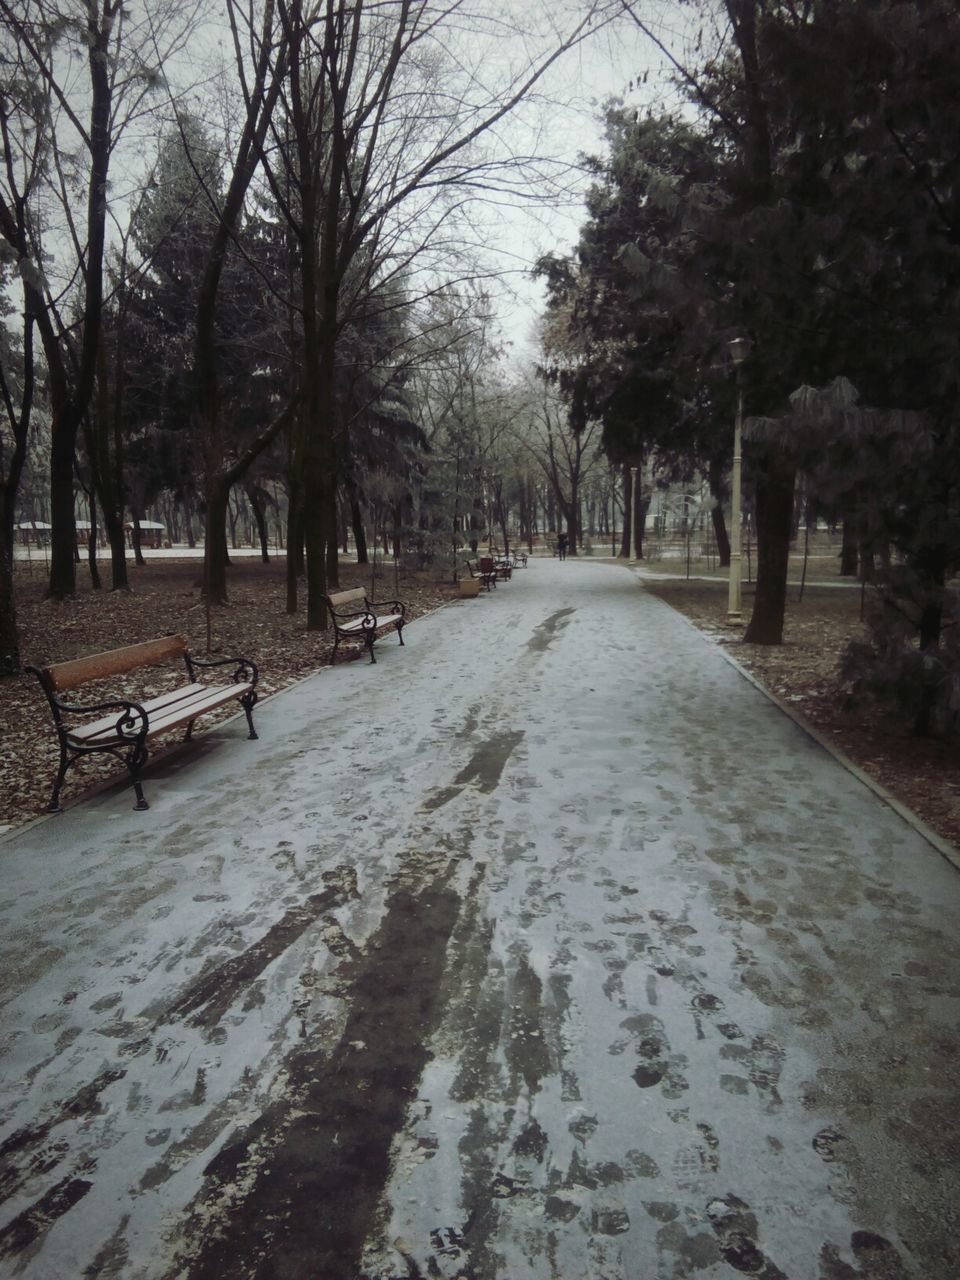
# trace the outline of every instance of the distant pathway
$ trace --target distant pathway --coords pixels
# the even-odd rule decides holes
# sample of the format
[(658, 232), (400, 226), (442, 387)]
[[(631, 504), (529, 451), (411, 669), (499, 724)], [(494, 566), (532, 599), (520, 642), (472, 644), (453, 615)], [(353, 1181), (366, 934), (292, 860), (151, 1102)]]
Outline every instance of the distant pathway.
[(959, 1273), (960, 874), (811, 740), (625, 568), (583, 560), (537, 561), (487, 597), (453, 604), (378, 645), (379, 664), (342, 663), (258, 707), (259, 743), (228, 723), (146, 778), (150, 812), (134, 813), (126, 790), (114, 791), (0, 843), (4, 881), (0, 978), (0, 1278), (150, 1280), (393, 1280), (403, 1276), (517, 1280), (735, 1280), (955, 1280)]

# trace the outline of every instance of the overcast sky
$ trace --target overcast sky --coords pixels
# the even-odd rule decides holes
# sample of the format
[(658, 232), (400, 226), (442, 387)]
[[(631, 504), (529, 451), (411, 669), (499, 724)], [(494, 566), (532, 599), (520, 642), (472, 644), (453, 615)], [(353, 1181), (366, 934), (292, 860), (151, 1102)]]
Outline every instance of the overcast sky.
[[(544, 85), (544, 96), (554, 101), (543, 115), (545, 130), (542, 140), (544, 150), (573, 162), (580, 154), (602, 154), (604, 149), (602, 114), (605, 101), (619, 97), (631, 104), (669, 107), (676, 99), (670, 79), (671, 70), (663, 53), (634, 25), (626, 21), (596, 35), (579, 48), (566, 54)], [(498, 312), (506, 336), (518, 356), (534, 354), (534, 328), (545, 299), (542, 285), (528, 276), (533, 262), (545, 252), (569, 253), (574, 246), (585, 214), (582, 203), (576, 195), (566, 204), (537, 203), (511, 209), (499, 209), (491, 224), (490, 245), (500, 249), (499, 266), (508, 274), (501, 284)], [(683, 6), (669, 0), (647, 7), (645, 14), (661, 39), (680, 55), (685, 39)], [(570, 175), (582, 193), (588, 183), (585, 175)]]

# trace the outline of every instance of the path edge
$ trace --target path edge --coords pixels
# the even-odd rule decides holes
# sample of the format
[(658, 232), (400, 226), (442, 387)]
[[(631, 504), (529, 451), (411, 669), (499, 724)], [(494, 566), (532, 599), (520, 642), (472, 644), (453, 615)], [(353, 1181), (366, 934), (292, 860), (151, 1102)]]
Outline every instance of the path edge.
[(689, 618), (666, 601), (660, 600), (670, 609), (707, 644), (716, 649), (720, 654), (742, 677), (762, 694), (809, 737), (830, 755), (846, 770), (889, 807), (905, 822), (932, 846), (948, 862), (960, 872), (960, 850), (941, 837), (913, 811), (873, 778), (791, 706), (764, 685), (731, 654), (723, 644), (714, 642)]
[[(39, 825), (61, 817), (72, 809), (89, 802), (112, 790), (131, 787), (129, 774), (119, 774), (93, 783), (69, 798), (58, 813), (42, 812), (23, 822), (0, 830), (0, 848)], [(329, 663), (325, 662), (314, 670), (257, 701), (256, 706), (260, 707), (332, 669)], [(188, 750), (191, 744), (180, 741), (171, 744), (151, 756), (146, 770), (142, 776), (149, 781), (150, 768)], [(246, 712), (239, 710), (221, 720), (195, 731), (190, 740), (194, 743), (217, 732), (235, 721), (244, 719)], [(441, 610), (458, 599), (454, 598), (420, 614), (406, 623), (406, 627)]]

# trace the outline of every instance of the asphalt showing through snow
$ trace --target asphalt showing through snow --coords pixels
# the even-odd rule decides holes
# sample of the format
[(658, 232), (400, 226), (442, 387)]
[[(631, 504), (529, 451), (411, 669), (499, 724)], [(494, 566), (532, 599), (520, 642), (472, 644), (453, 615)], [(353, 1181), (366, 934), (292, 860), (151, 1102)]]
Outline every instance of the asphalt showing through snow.
[(257, 707), (258, 743), (235, 720), (157, 765), (144, 780), (151, 810), (134, 813), (130, 791), (116, 789), (1, 841), (4, 878), (0, 963), (0, 1276), (63, 1280), (502, 1278), (506, 1280), (731, 1280), (955, 1280), (959, 1273), (960, 875), (913, 829), (851, 776), (622, 566), (537, 560), (489, 595), (454, 603), (378, 644), (378, 663), (344, 662)]

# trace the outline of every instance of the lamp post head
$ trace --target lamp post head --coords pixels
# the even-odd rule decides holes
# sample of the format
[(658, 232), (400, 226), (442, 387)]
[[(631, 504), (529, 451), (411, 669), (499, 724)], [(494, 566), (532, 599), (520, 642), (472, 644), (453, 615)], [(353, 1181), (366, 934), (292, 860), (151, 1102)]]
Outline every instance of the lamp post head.
[(748, 339), (742, 337), (737, 337), (726, 343), (735, 367), (739, 367), (745, 360), (749, 353), (751, 344)]

